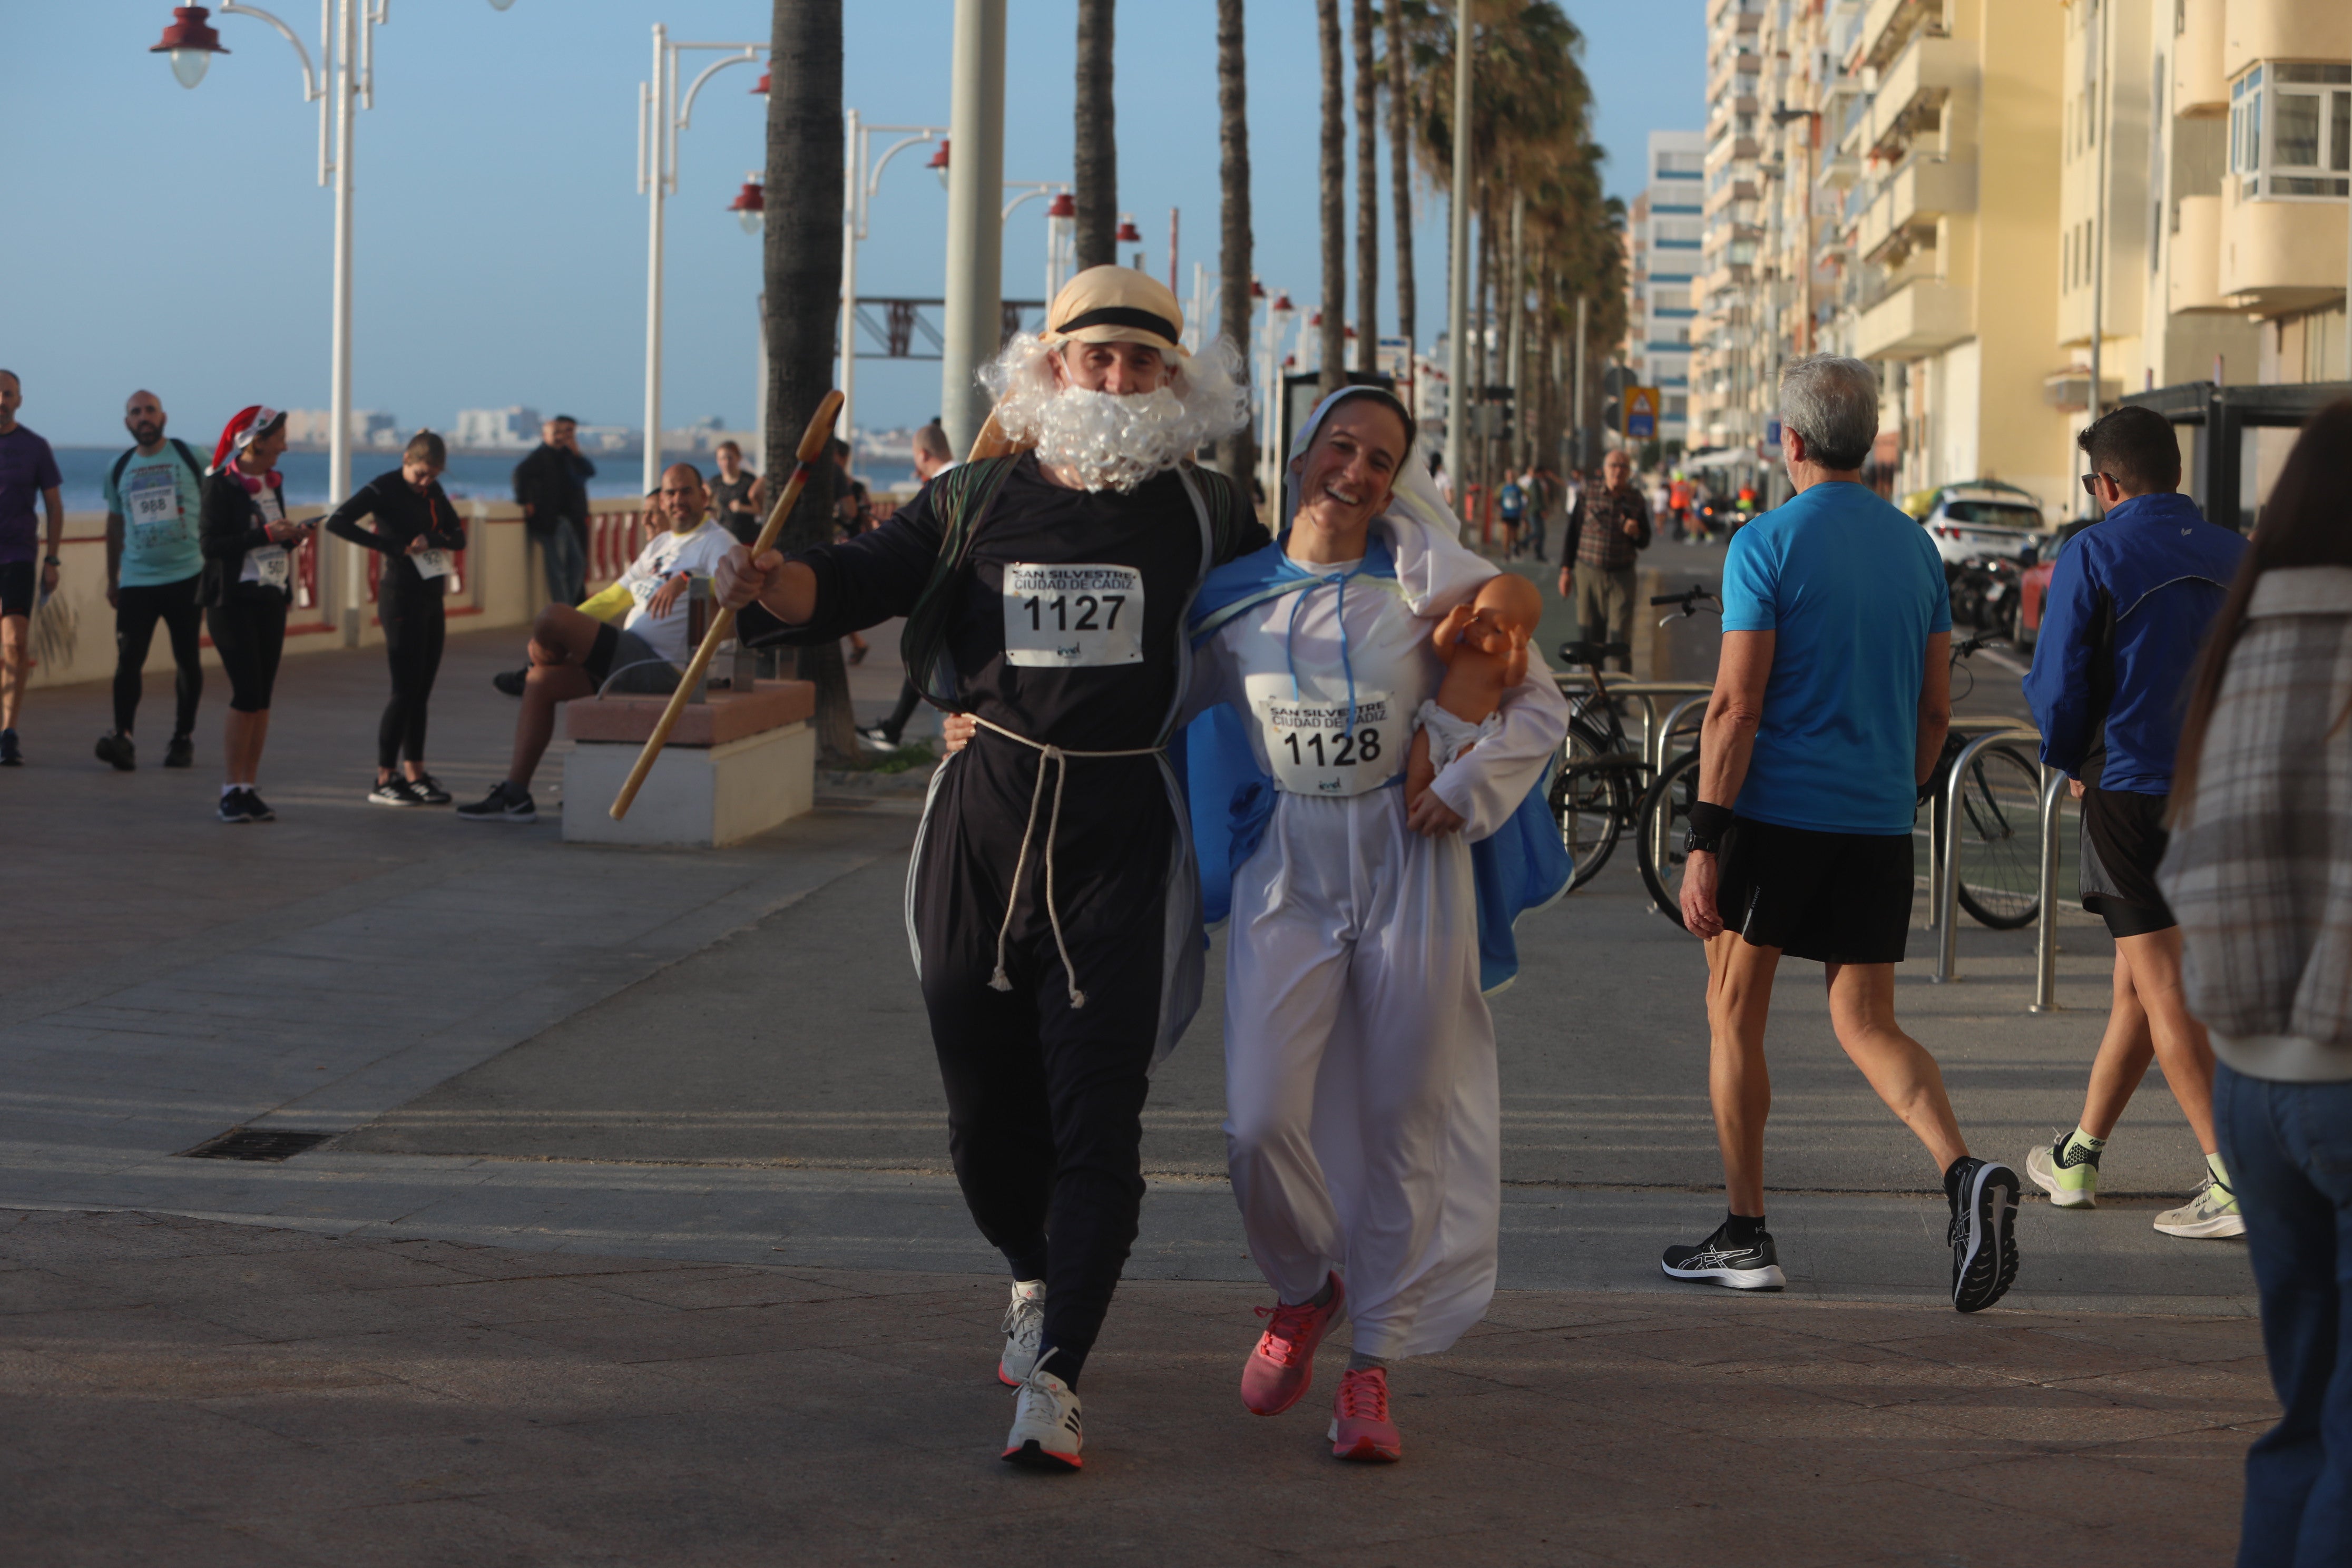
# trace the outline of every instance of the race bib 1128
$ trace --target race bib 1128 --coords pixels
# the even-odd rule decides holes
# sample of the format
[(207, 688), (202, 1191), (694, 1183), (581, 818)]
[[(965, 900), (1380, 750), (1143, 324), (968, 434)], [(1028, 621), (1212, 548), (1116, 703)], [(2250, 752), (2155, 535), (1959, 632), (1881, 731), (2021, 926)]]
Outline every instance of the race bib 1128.
[(1256, 675), (1246, 679), (1247, 693), (1276, 784), (1287, 793), (1342, 798), (1364, 794), (1387, 783), (1402, 770), (1410, 736), (1388, 693), (1358, 689), (1352, 718), (1347, 701), (1298, 697), (1286, 675)]
[(1067, 668), (1142, 663), (1141, 636), (1144, 613), (1144, 589), (1140, 571), (1128, 566), (1100, 563), (1037, 564), (1013, 563), (1004, 567), (1002, 594), (1006, 661), (1018, 668)]

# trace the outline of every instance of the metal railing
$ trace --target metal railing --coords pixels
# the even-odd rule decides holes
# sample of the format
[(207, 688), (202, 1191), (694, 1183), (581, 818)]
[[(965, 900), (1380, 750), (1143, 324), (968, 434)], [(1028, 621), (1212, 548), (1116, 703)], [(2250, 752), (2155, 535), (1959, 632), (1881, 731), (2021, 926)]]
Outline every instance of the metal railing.
[[(1642, 705), (1641, 752), (1644, 763), (1654, 773), (1668, 760), (1664, 754), (1673, 726), (1692, 701), (1678, 702), (1670, 711), (1664, 725), (1659, 724), (1656, 699), (1665, 697), (1693, 699), (1702, 706), (1714, 689), (1712, 681), (1645, 681), (1612, 679), (1607, 688), (1611, 698), (1625, 697), (1639, 700)], [(1593, 684), (1590, 673), (1579, 671), (1556, 672), (1554, 679), (1565, 695), (1574, 696), (1591, 691)]]
[[(1957, 949), (1959, 876), (1958, 867), (1960, 825), (1964, 816), (1962, 795), (1970, 766), (1984, 751), (1998, 744), (2041, 742), (2040, 732), (2034, 729), (2012, 724), (1975, 736), (1955, 757), (1947, 780), (1941, 832), (1931, 836), (1930, 875), (1931, 905), (1937, 939), (1937, 958), (1932, 979), (1939, 984), (1958, 981)], [(2041, 894), (2044, 920), (2048, 919), (2054, 874), (2045, 835)]]
[(2045, 765), (2042, 769), (2043, 786), (2041, 805), (2042, 855), (2040, 871), (2040, 902), (2037, 912), (2035, 997), (2030, 1010), (2038, 1014), (2061, 1010), (2055, 999), (2057, 938), (2057, 888), (2059, 873), (2059, 827), (2064, 802), (2068, 797), (2068, 779), (2062, 771)]

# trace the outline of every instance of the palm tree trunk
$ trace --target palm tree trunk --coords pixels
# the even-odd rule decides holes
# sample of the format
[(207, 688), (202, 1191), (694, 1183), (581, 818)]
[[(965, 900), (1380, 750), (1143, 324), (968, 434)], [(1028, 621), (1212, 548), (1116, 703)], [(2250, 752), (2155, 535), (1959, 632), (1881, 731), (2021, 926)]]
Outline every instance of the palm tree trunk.
[[(1244, 0), (1219, 0), (1217, 29), (1221, 184), (1220, 315), (1223, 333), (1239, 352), (1244, 381), (1253, 374), (1252, 230), (1244, 36)], [(1225, 439), (1223, 471), (1246, 489), (1256, 458), (1257, 439), (1254, 422)]]
[(1507, 313), (1507, 356), (1504, 380), (1512, 388), (1513, 408), (1507, 450), (1510, 466), (1515, 472), (1524, 464), (1526, 447), (1524, 433), (1527, 422), (1525, 362), (1525, 339), (1527, 278), (1525, 246), (1526, 195), (1523, 187), (1513, 192), (1509, 238), (1510, 251), (1500, 300)]
[[(845, 135), (842, 119), (843, 0), (773, 0), (765, 180), (767, 202), (763, 251), (768, 372), (766, 458), (770, 475), (789, 474), (803, 431), (831, 385), (842, 279)], [(840, 643), (835, 641), (799, 650), (799, 676), (817, 685), (816, 735), (826, 762), (856, 758), (859, 751)], [(804, 491), (778, 541), (784, 549), (807, 549), (831, 540), (834, 495), (829, 485), (812, 484)]]
[(1376, 370), (1379, 340), (1377, 287), (1380, 246), (1379, 232), (1377, 78), (1373, 52), (1373, 11), (1370, 0), (1352, 0), (1353, 92), (1357, 138), (1357, 350), (1355, 369), (1369, 373)]
[(1398, 334), (1403, 341), (1402, 372), (1407, 378), (1415, 378), (1416, 309), (1411, 170), (1410, 60), (1402, 13), (1404, 0), (1387, 0), (1384, 16), (1388, 47), (1391, 177), (1391, 205), (1393, 211)]
[(1345, 353), (1346, 311), (1346, 153), (1342, 59), (1339, 0), (1317, 0), (1322, 80), (1320, 149), (1320, 208), (1322, 247), (1322, 281), (1320, 348), (1322, 389), (1327, 394), (1347, 384)]
[(1078, 0), (1077, 10), (1074, 172), (1076, 265), (1080, 269), (1116, 262), (1118, 225), (1117, 163), (1113, 92), (1114, 0)]

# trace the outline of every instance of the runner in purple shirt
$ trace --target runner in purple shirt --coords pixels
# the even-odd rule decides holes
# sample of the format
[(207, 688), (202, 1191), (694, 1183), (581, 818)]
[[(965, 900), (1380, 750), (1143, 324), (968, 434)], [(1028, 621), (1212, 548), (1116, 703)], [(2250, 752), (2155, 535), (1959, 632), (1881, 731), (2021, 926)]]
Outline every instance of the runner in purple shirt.
[[(21, 766), (22, 756), (16, 726), (27, 674), (30, 616), (35, 604), (37, 581), (42, 594), (56, 591), (63, 523), (60, 473), (48, 442), (16, 421), (16, 414), (23, 400), (20, 379), (12, 372), (0, 369), (0, 765)], [(47, 514), (47, 552), (37, 552), (37, 498)]]

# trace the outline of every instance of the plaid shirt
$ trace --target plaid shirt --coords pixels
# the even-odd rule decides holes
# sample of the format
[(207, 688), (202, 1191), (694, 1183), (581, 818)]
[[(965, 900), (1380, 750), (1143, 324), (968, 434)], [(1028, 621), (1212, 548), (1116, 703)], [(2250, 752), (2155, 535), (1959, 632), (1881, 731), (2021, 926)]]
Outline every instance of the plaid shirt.
[[(1614, 490), (1597, 486), (1588, 488), (1579, 500), (1569, 522), (1565, 554), (1572, 557), (1579, 564), (1602, 571), (1628, 570), (1635, 564), (1637, 552), (1651, 543), (1652, 529), (1648, 504), (1639, 490), (1630, 483)], [(1629, 538), (1622, 526), (1628, 518), (1638, 520), (1637, 533)]]
[(2222, 1059), (2252, 1078), (2306, 1082), (2352, 1080), (2352, 565), (2273, 569), (2261, 576), (2249, 604), (2247, 625), (2230, 657), (2205, 737), (2193, 798), (2175, 803), (2182, 808), (2158, 880), (2184, 931), (2187, 998)]

